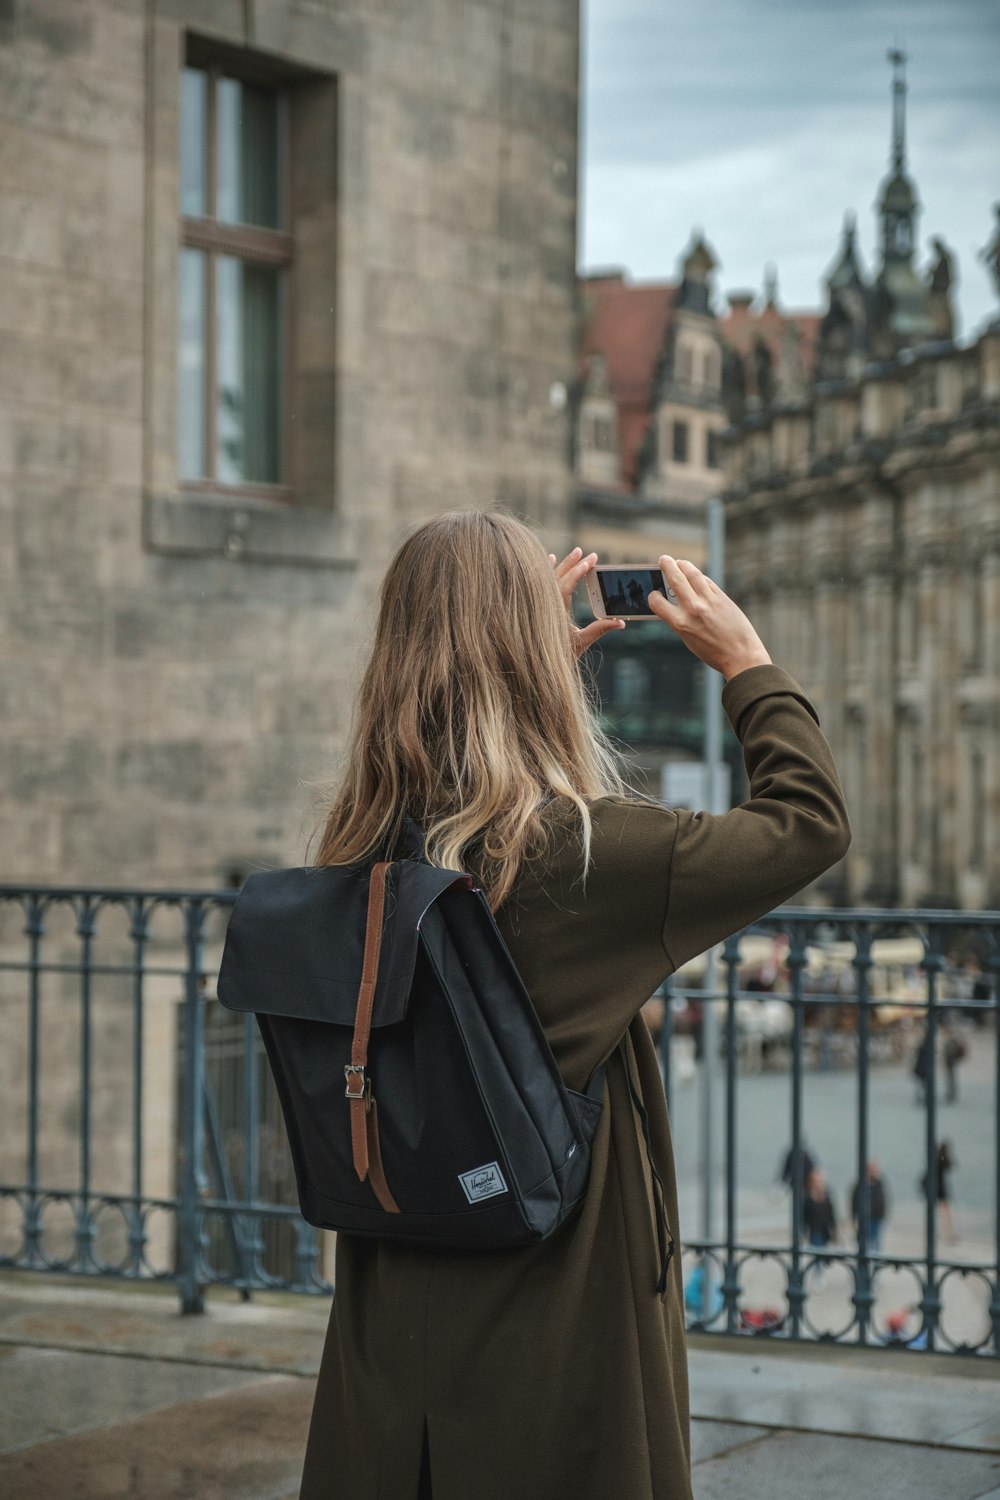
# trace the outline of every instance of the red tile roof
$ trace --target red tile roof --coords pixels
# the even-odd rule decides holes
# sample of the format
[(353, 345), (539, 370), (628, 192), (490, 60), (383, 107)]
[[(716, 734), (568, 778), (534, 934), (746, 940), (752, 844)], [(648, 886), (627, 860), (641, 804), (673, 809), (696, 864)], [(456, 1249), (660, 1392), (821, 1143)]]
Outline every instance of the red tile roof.
[[(581, 277), (580, 288), (583, 307), (583, 333), (579, 355), (581, 379), (586, 375), (591, 356), (599, 352), (606, 361), (610, 386), (618, 408), (620, 488), (633, 490), (638, 478), (638, 455), (651, 415), (652, 377), (667, 335), (678, 283), (630, 283), (622, 271)], [(813, 375), (821, 314), (809, 312), (783, 312), (779, 307), (766, 307), (757, 313), (745, 305), (730, 308), (717, 322), (721, 338), (745, 357), (748, 393), (756, 391), (752, 348), (758, 336), (769, 346), (776, 372), (785, 353), (785, 326), (790, 322), (798, 328), (801, 369), (807, 379)]]
[(638, 453), (649, 422), (652, 375), (667, 332), (676, 285), (671, 283), (629, 284), (619, 273), (605, 276), (584, 277), (581, 282), (584, 320), (584, 331), (580, 354), (580, 373), (585, 375), (591, 354), (600, 353), (607, 363), (609, 382), (618, 407), (619, 457), (623, 486), (630, 488), (636, 483)]

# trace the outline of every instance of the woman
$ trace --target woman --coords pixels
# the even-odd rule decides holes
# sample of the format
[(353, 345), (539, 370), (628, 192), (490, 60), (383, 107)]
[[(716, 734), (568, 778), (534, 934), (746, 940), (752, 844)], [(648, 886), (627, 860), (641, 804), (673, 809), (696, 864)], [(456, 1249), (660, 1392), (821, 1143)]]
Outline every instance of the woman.
[[(949, 1177), (951, 1172), (958, 1164), (952, 1152), (949, 1140), (943, 1138), (938, 1147), (937, 1158), (937, 1196), (938, 1212), (947, 1239), (954, 1244), (959, 1238), (956, 1232), (952, 1203)], [(930, 1195), (930, 1185), (926, 1171), (920, 1179), (921, 1190), (926, 1198)]]
[[(386, 573), (372, 649), (356, 705), (344, 778), (326, 817), (316, 864), (354, 863), (394, 848), (405, 808), (421, 823), (432, 861), (478, 874), (567, 1084), (579, 1090), (606, 1059), (605, 1101), (583, 1208), (554, 1235), (530, 1248), (466, 1256), (338, 1235), (336, 1287), (310, 1428), (299, 1500), (610, 1500), (691, 1500), (689, 1420), (679, 1223), (670, 1130), (657, 1061), (640, 1007), (673, 969), (795, 894), (842, 856), (851, 840), (843, 790), (813, 707), (792, 677), (773, 663), (748, 618), (693, 562), (660, 559), (678, 602), (650, 593), (652, 612), (726, 679), (722, 702), (743, 745), (753, 797), (721, 817), (672, 809), (631, 792), (591, 711), (578, 659), (592, 642), (625, 623), (606, 619), (578, 630), (568, 613), (575, 588), (597, 561), (576, 548), (558, 564), (529, 527), (503, 512), (456, 511), (433, 517), (402, 542)], [(662, 1211), (677, 1246), (661, 1296), (657, 1221)], [(648, 1113), (653, 1174), (629, 1079)]]

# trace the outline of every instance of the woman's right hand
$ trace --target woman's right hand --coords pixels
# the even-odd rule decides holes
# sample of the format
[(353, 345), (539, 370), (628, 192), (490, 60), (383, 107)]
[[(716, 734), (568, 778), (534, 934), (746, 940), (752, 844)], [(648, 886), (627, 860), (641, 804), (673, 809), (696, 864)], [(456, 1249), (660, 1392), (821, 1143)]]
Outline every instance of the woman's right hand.
[(654, 589), (647, 597), (652, 611), (671, 626), (694, 655), (728, 679), (751, 666), (770, 663), (771, 658), (749, 619), (734, 601), (691, 561), (664, 554), (657, 560), (676, 598), (676, 602), (667, 600), (663, 592)]

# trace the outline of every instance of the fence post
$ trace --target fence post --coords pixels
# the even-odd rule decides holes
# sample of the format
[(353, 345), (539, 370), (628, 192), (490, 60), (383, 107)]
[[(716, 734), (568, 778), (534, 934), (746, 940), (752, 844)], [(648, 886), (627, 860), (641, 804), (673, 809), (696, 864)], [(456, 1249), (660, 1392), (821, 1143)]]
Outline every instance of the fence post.
[(178, 1200), (178, 1253), (177, 1276), (183, 1314), (204, 1312), (203, 1253), (205, 1241), (201, 1200), (208, 1186), (204, 1163), (205, 1145), (204, 1114), (204, 1005), (202, 943), (205, 908), (202, 900), (188, 897), (185, 906), (186, 967), (183, 1018), (184, 1046), (184, 1073), (182, 1093), (181, 1147), (182, 1153), (180, 1190)]

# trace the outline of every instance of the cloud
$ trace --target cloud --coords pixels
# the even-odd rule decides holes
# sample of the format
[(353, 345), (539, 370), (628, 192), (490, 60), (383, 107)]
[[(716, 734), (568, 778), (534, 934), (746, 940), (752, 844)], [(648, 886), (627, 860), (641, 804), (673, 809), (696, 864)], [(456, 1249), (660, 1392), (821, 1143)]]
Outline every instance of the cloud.
[(856, 210), (863, 250), (870, 265), (877, 255), (874, 200), (888, 165), (891, 115), (887, 45), (903, 40), (910, 54), (907, 130), (910, 166), (924, 209), (917, 229), (921, 245), (940, 232), (959, 255), (959, 298), (967, 328), (995, 309), (995, 295), (976, 253), (990, 231), (1000, 104), (995, 82), (1000, 43), (998, 10), (982, 0), (910, 0), (906, 5), (879, 0), (719, 0), (696, 9), (676, 0), (589, 0), (584, 51), (582, 264), (625, 264), (639, 279), (669, 278), (693, 224), (702, 224), (723, 262), (721, 286), (759, 285), (765, 261), (777, 262), (785, 304), (818, 305), (820, 280), (833, 257), (845, 209)]

